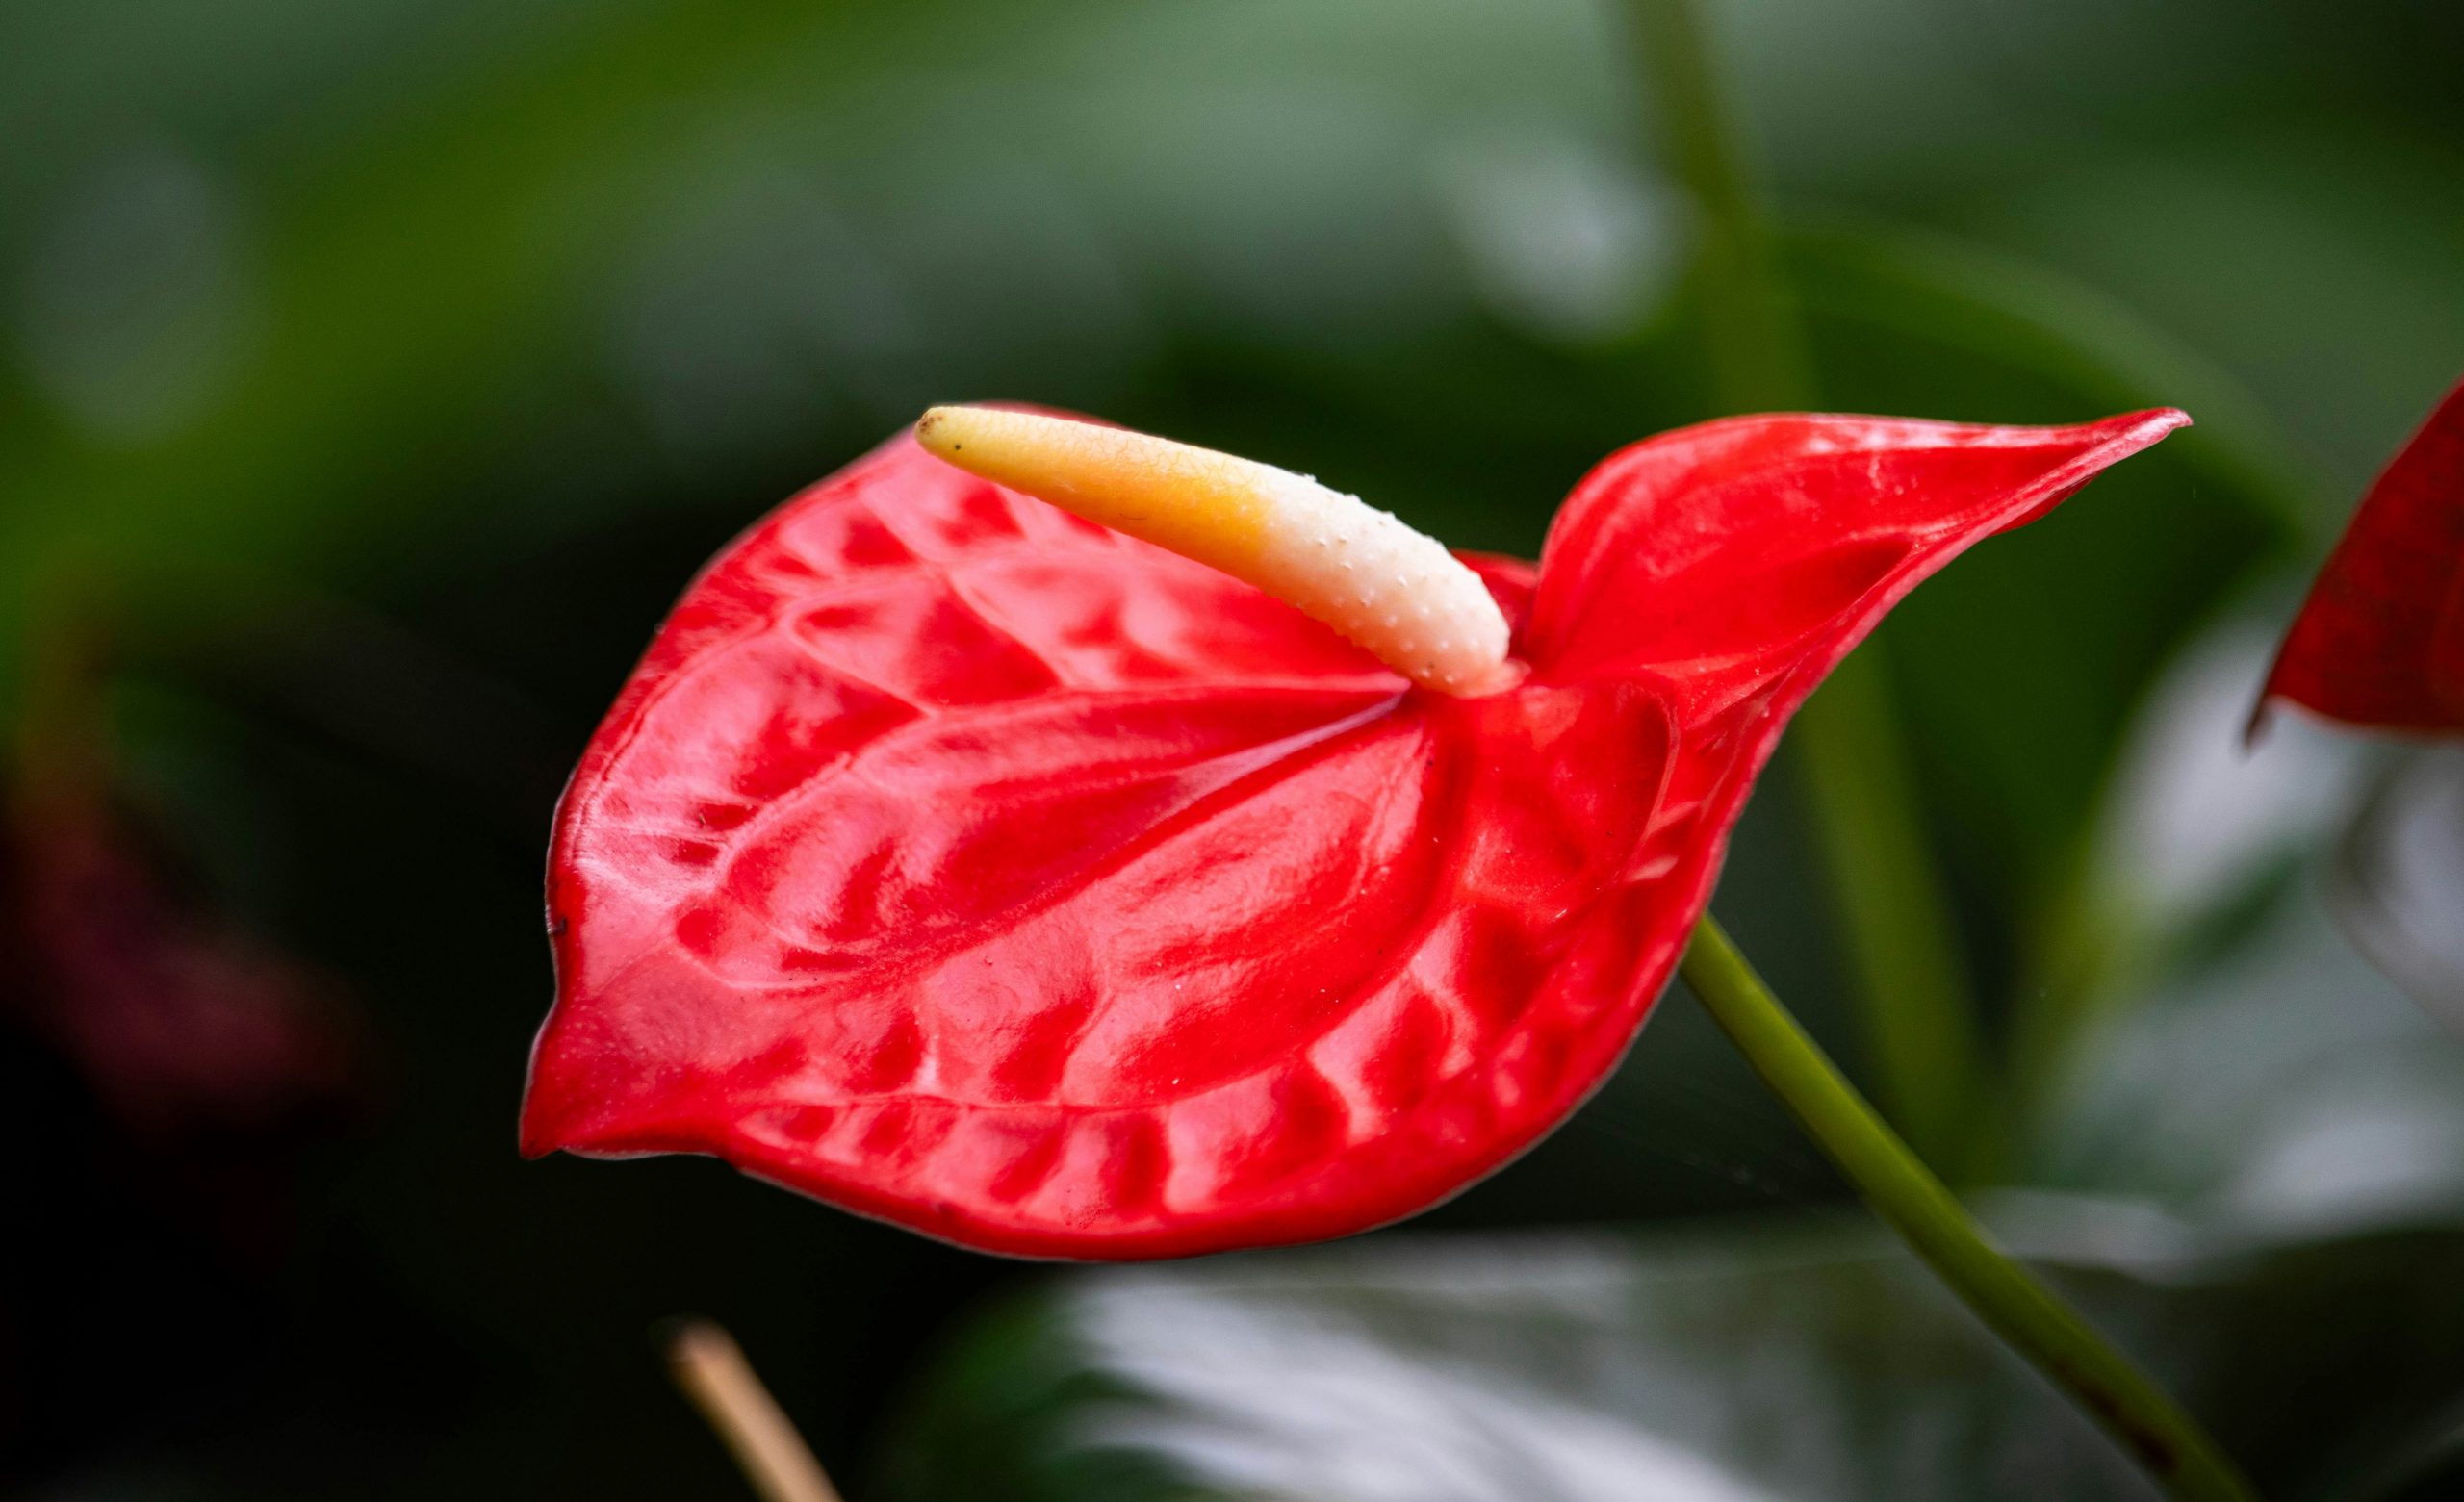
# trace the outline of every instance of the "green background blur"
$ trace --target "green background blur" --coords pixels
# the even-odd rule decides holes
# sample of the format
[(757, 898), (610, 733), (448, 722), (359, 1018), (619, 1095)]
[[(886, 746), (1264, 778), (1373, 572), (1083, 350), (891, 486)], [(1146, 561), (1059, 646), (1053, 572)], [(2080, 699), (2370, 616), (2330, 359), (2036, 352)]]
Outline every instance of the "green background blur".
[[(68, 677), (114, 810), (180, 902), (321, 974), (355, 1060), (340, 1109), (211, 1133), (133, 1123), (104, 1048), (64, 1046), (58, 990), (22, 967), (0, 986), (0, 1112), (12, 1144), (0, 1211), (0, 1486), (38, 1498), (729, 1496), (741, 1483), (664, 1382), (648, 1332), (662, 1315), (706, 1311), (738, 1333), (853, 1497), (1009, 1495), (1003, 1450), (959, 1481), (913, 1458), (955, 1431), (944, 1354), (995, 1364), (1024, 1338), (969, 1334), (1057, 1276), (924, 1242), (688, 1160), (520, 1163), (512, 1130), (527, 1043), (550, 996), (537, 878), (560, 778), (659, 617), (701, 561), (768, 507), (941, 400), (1007, 396), (1076, 408), (1317, 473), (1463, 546), (1533, 553), (1558, 496), (1614, 446), (1719, 411), (1700, 205), (1664, 171), (1636, 36), (1608, 0), (916, 0), (886, 6), (642, 0), (4, 0), (0, 25), (0, 697), (20, 830), (45, 820), (46, 696)], [(2196, 1221), (2276, 1081), (2174, 1100), (2238, 1036), (2291, 1080), (2351, 1064), (2350, 1017), (2417, 1068), (2456, 1052), (2324, 930), (2317, 853), (2373, 763), (2293, 731), (2257, 792), (2211, 803), (2267, 643), (2365, 481), (2464, 365), (2464, 11), (2442, 1), (1733, 0), (1707, 9), (1777, 212), (1780, 266), (1828, 408), (1980, 420), (2072, 421), (2142, 405), (2184, 405), (2201, 424), (1928, 584), (1885, 631), (1882, 679), (1990, 1052), (2034, 1051), (1989, 1082), (1994, 1181), (2129, 1197)], [(1828, 1227), (1842, 1190), (1680, 996), (1604, 1094), (1529, 1158), (1397, 1236), (1587, 1223)], [(1868, 1070), (1800, 779), (1784, 755), (1749, 816), (1718, 903), (1732, 929), (1855, 1073)], [(2323, 966), (2277, 1017), (2120, 1071), (2083, 1067), (2158, 999), (2289, 943)], [(2220, 1422), (2297, 1495), (2329, 1483), (2266, 1412)], [(2302, 1311), (2358, 1341), (2464, 1302)], [(2136, 1115), (2051, 1083), (2086, 1069), (2181, 1108)], [(2464, 1371), (2428, 1363), (2404, 1400), (2425, 1415), (2464, 1398)], [(2407, 1214), (2445, 1225), (2464, 1197), (2430, 1162)], [(14, 901), (51, 878), (21, 839)]]

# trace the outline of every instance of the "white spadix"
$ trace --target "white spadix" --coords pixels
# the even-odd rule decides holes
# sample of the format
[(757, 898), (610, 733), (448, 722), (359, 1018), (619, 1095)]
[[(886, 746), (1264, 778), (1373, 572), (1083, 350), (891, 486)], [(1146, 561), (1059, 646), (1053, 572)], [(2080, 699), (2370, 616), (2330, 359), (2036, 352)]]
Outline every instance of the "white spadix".
[(1276, 467), (1122, 429), (1032, 413), (983, 407), (934, 407), (916, 423), (916, 438), (928, 451), (962, 469), (1248, 581), (1323, 623), (1418, 684), (1464, 697), (1493, 692), (1509, 684), (1508, 624), (1480, 579), (1434, 540), (1365, 502)]

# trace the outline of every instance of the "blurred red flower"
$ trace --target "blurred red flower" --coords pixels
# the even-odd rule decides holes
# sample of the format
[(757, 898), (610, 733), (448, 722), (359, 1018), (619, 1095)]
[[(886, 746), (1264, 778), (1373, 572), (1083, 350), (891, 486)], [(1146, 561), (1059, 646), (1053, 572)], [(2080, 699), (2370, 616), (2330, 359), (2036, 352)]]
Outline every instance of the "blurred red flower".
[(2261, 705), (2282, 699), (2350, 724), (2402, 730), (2464, 731), (2464, 384), (2451, 392), (2366, 494), (2348, 527), (2323, 569), (2286, 637), (2262, 695)]
[(26, 1020), (72, 1061), (116, 1119), (144, 1135), (167, 1135), (201, 1129), (250, 1131), (278, 1126), (302, 1112), (328, 1110), (355, 1094), (357, 1046), (328, 984), (275, 950), (179, 902), (124, 829), (93, 808), (46, 807), (21, 820), (16, 838), (18, 953), (31, 964), (19, 1007)]
[[(2270, 704), (2280, 699), (2364, 727), (2439, 734), (2464, 732), (2464, 383), (2451, 390), (2370, 487), (2286, 635), (2250, 724), (2255, 734)], [(2363, 954), (2451, 1027), (2464, 1028), (2464, 899), (2455, 878), (2464, 866), (2464, 777), (2452, 752), (2409, 758), (2391, 770), (2347, 831), (2327, 889), (2332, 912)]]
[(0, 812), (0, 942), (10, 961), (0, 998), (21, 1025), (69, 1060), (118, 1128), (151, 1143), (195, 1148), (203, 1136), (260, 1134), (349, 1109), (362, 1084), (357, 1029), (332, 982), (184, 893), (162, 853), (113, 795), (112, 751), (101, 729), (92, 668), (64, 644), (42, 676)]

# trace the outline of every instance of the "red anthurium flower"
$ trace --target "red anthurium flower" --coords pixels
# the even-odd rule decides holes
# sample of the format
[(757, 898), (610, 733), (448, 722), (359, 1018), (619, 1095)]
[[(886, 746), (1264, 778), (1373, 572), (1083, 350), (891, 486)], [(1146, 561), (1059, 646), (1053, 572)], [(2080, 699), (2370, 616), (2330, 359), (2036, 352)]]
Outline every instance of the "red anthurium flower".
[(14, 1007), (75, 1062), (110, 1111), (139, 1133), (168, 1139), (209, 1129), (246, 1131), (335, 1116), (348, 1109), (363, 1079), (344, 1003), (331, 984), (289, 956), (179, 903), (123, 828), (96, 808), (46, 806), (20, 819), (13, 847), (14, 928), (11, 981), (24, 988)]
[(180, 887), (139, 818), (115, 796), (114, 758), (98, 704), (102, 680), (76, 632), (58, 631), (39, 672), (13, 763), (0, 781), (0, 1016), (41, 1037), (76, 1068), (111, 1117), (150, 1148), (196, 1149), (292, 1135), (298, 1128), (334, 1123), (352, 1112), (367, 1083), (350, 1007), (330, 980), (249, 933)]
[[(1617, 1063), (1706, 906), (1730, 827), (1793, 708), (1903, 594), (1978, 538), (2028, 521), (2187, 419), (2155, 411), (2073, 428), (1981, 427), (1848, 417), (1758, 416), (1670, 433), (1614, 454), (1577, 487), (1538, 564), (1466, 557), (1486, 599), (1445, 598), (1455, 565), (1402, 527), (1283, 472), (1081, 423), (957, 408), (937, 450), (1040, 493), (1267, 583), (1401, 666), (1410, 678), (1259, 587), (941, 462), (906, 435), (792, 500), (719, 556), (680, 602), (585, 753), (558, 816), (548, 893), (560, 992), (537, 1045), (523, 1127), (526, 1152), (701, 1152), (836, 1204), (989, 1251), (1068, 1257), (1144, 1258), (1335, 1236), (1417, 1211), (1511, 1158), (1571, 1111)], [(1174, 522), (1147, 504), (1192, 496), (1214, 522)], [(1263, 522), (1251, 502), (1276, 489), (1313, 494)]]
[(2327, 560), (2284, 642), (2260, 700), (2286, 700), (2351, 724), (2415, 731), (2464, 731), (2464, 384), (2452, 390), (2368, 491), (2347, 531)]

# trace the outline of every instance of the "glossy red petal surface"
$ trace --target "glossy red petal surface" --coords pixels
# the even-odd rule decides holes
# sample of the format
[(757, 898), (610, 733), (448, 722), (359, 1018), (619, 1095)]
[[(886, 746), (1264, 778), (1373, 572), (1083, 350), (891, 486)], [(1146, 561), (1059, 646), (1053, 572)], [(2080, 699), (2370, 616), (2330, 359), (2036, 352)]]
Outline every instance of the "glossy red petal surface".
[(2294, 701), (2330, 718), (2364, 726), (2421, 731), (2464, 731), (2464, 384), (2451, 391), (2369, 490), (2287, 635), (2261, 700)]
[(1330, 1236), (1411, 1213), (1502, 1163), (1564, 1117), (1614, 1066), (1668, 976), (1708, 894), (1731, 825), (1791, 709), (1896, 598), (1974, 538), (2026, 520), (2182, 420), (2153, 413), (2074, 429), (1989, 429), (1843, 418), (1743, 419), (1664, 436), (1620, 452), (1581, 484), (1553, 529), (1541, 569), (1477, 559), (1533, 671), (1516, 691), (1468, 701), (1414, 690), (1323, 628), (1245, 585), (940, 465), (904, 437), (793, 500), (722, 555), (683, 599), (588, 750), (559, 814), (549, 886), (560, 995), (538, 1043), (523, 1129), (528, 1152), (705, 1152), (817, 1197), (967, 1244), (1022, 1255), (1144, 1258)]

